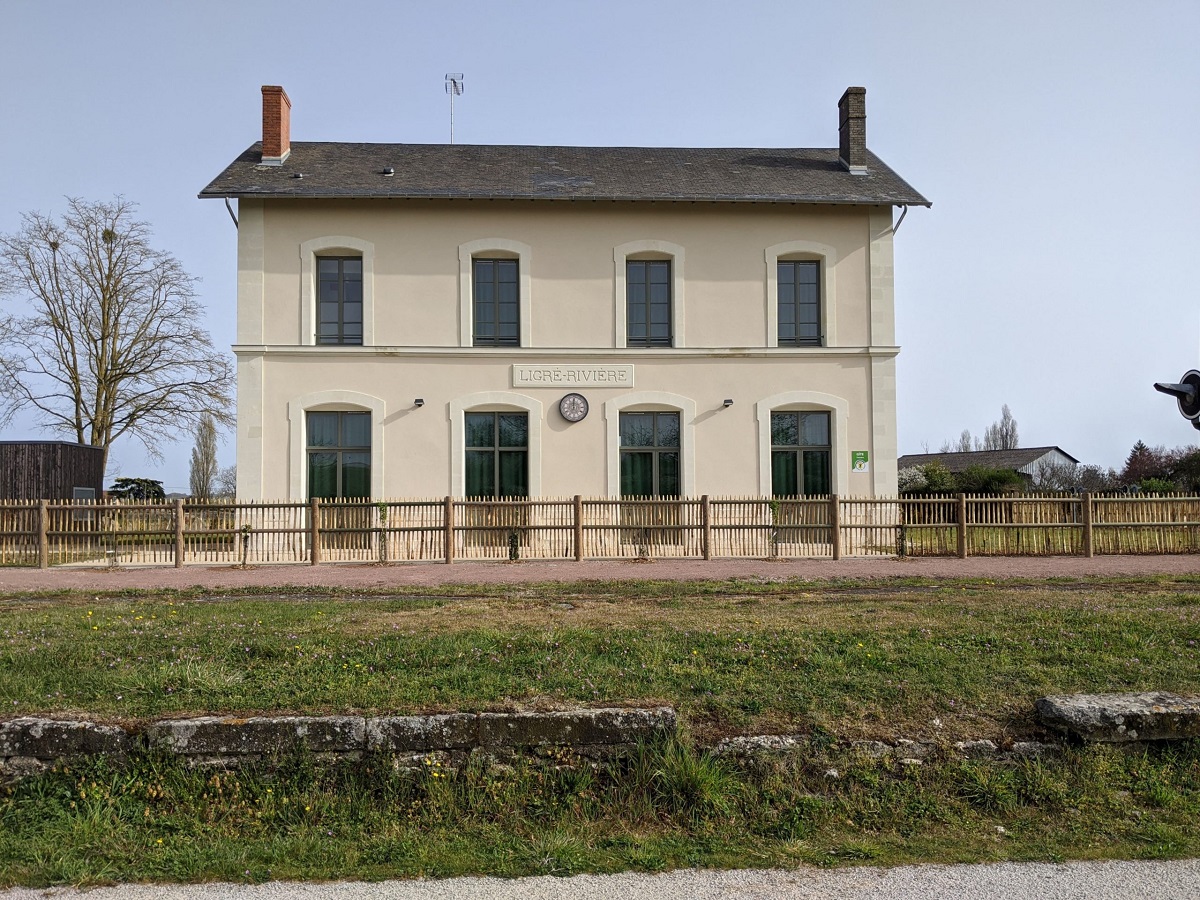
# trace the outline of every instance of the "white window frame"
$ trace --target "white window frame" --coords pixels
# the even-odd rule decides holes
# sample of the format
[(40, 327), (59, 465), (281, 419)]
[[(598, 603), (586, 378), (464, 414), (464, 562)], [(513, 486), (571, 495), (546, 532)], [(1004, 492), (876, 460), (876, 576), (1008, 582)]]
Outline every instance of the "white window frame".
[(849, 402), (843, 398), (826, 393), (810, 391), (788, 391), (769, 396), (757, 402), (755, 407), (758, 429), (758, 483), (760, 496), (772, 497), (771, 448), (771, 414), (775, 412), (798, 411), (821, 411), (831, 413), (831, 493), (845, 496), (848, 492), (850, 471), (848, 442)]
[(627, 280), (626, 263), (631, 259), (669, 259), (672, 264), (672, 348), (685, 347), (685, 306), (684, 302), (685, 272), (685, 249), (680, 245), (662, 240), (651, 239), (627, 242), (614, 247), (614, 347), (627, 348)]
[(696, 491), (695, 476), (696, 465), (695, 454), (695, 434), (696, 402), (692, 399), (679, 394), (657, 391), (636, 391), (605, 401), (604, 412), (606, 431), (606, 463), (607, 493), (610, 498), (620, 498), (620, 412), (625, 411), (659, 411), (678, 412), (680, 416), (680, 496), (685, 497), (694, 496)]
[[(837, 250), (833, 246), (806, 240), (797, 240), (776, 244), (766, 248), (764, 252), (766, 269), (766, 347), (776, 348), (780, 346), (778, 328), (778, 262), (813, 260), (820, 262), (820, 326), (822, 338), (819, 346), (826, 347), (838, 346), (836, 338), (836, 264), (838, 260)], [(802, 350), (805, 345), (800, 345), (793, 349)]]
[(528, 497), (532, 499), (542, 496), (542, 440), (543, 404), (536, 399), (510, 391), (489, 391), (461, 396), (451, 401), (449, 407), (451, 442), (450, 465), (451, 496), (463, 498), (465, 489), (465, 462), (466, 454), (465, 413), (470, 412), (524, 412), (528, 413), (527, 459)]
[(360, 392), (343, 390), (331, 390), (306, 394), (288, 402), (289, 436), (289, 485), (290, 501), (303, 502), (308, 500), (306, 483), (308, 467), (307, 452), (307, 413), (311, 411), (367, 411), (371, 413), (371, 498), (382, 499), (384, 495), (384, 421), (386, 414), (386, 402), (380, 398)]
[[(373, 243), (355, 237), (343, 235), (329, 235), (305, 241), (300, 246), (301, 274), (301, 331), (299, 344), (307, 346), (316, 346), (317, 298), (317, 258), (321, 256), (362, 257), (363, 304), (363, 346), (374, 345), (373, 321), (375, 248)], [(325, 346), (355, 346), (351, 345), (320, 345)]]
[[(473, 311), (474, 307), (473, 272), (473, 259), (478, 258), (514, 258), (518, 260), (519, 294), (519, 347), (531, 347), (531, 313), (532, 283), (531, 270), (532, 248), (523, 242), (505, 238), (486, 238), (460, 244), (458, 249), (460, 265), (459, 280), (459, 347), (474, 347)], [(499, 347), (491, 349), (506, 349)]]

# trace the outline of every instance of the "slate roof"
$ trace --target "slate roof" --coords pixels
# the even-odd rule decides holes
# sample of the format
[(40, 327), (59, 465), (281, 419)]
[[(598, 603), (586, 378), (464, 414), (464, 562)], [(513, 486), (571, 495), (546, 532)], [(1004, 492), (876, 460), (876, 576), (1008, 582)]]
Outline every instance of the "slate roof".
[(1052, 451), (1056, 451), (1076, 463), (1080, 461), (1056, 446), (1002, 450), (902, 455), (897, 462), (899, 469), (925, 465), (932, 462), (940, 462), (952, 473), (959, 473), (972, 466), (1018, 471), (1032, 464)]
[[(574, 200), (762, 202), (772, 203), (932, 205), (869, 150), (867, 175), (851, 175), (838, 161), (838, 149), (626, 148), (292, 142), (290, 155), (282, 166), (261, 166), (261, 143), (255, 142), (199, 193), (199, 197)], [(382, 174), (388, 166), (394, 170), (392, 177)]]

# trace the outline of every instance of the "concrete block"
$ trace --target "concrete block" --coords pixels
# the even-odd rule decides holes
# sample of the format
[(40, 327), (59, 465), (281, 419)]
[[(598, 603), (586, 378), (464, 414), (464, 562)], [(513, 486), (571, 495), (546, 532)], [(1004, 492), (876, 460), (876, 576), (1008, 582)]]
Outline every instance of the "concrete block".
[(287, 751), (299, 746), (317, 754), (360, 754), (366, 747), (365, 721), (362, 717), (343, 716), (321, 717), (297, 717), (255, 717), (243, 719), (228, 717), (201, 717), (192, 719), (159, 721), (147, 727), (146, 734), (150, 747), (189, 756), (221, 757), (237, 755), (269, 755)]
[(484, 713), (479, 715), (479, 747), (530, 747), (550, 745), (625, 745), (675, 732), (676, 724), (675, 711), (667, 706), (653, 709), (632, 709), (610, 708), (577, 710), (560, 712), (518, 713)]
[(1085, 741), (1118, 743), (1139, 741), (1170, 740), (1200, 737), (1200, 699), (1190, 699), (1166, 692), (1087, 694), (1049, 696), (1036, 700), (1036, 710), (1042, 722), (1046, 725), (1071, 734)]
[(82, 755), (105, 755), (123, 757), (133, 748), (134, 740), (125, 730), (117, 726), (101, 725), (85, 721), (69, 721), (30, 717), (25, 717), (0, 723), (0, 757), (22, 757), (41, 760), (53, 760)]

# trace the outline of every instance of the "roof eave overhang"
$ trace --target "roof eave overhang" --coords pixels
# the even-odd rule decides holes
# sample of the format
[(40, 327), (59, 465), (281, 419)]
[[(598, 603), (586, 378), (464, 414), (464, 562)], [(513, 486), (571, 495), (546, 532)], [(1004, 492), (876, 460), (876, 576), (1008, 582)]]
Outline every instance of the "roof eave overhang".
[(754, 203), (788, 205), (886, 206), (899, 207), (912, 206), (931, 207), (931, 202), (923, 198), (915, 199), (879, 198), (853, 200), (844, 198), (756, 197), (623, 196), (617, 195), (603, 195), (572, 197), (550, 197), (535, 195), (491, 195), (426, 193), (422, 194), (388, 193), (332, 193), (316, 192), (300, 194), (281, 192), (204, 191), (197, 195), (199, 199), (338, 200), (464, 200), (471, 201), (622, 202), (641, 203), (652, 202), (687, 203)]

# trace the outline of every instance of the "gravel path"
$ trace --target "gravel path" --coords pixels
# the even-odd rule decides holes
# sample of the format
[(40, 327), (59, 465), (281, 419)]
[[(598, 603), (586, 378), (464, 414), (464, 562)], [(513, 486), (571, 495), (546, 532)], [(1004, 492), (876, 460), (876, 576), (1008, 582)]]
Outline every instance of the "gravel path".
[(451, 565), (432, 563), (399, 564), (264, 565), (244, 570), (223, 566), (89, 568), (63, 567), (48, 569), (0, 568), (0, 593), (70, 590), (118, 590), (134, 588), (186, 588), (194, 586), (215, 589), (285, 586), (385, 589), (394, 586), (457, 584), (500, 584), (530, 582), (631, 579), (682, 580), (746, 578), (769, 579), (817, 579), (840, 578), (885, 579), (898, 577), (967, 578), (1023, 578), (1200, 574), (1200, 555), (1065, 557), (995, 557), (903, 559), (786, 560), (690, 560), (549, 562), (527, 561), (516, 563), (470, 562)]
[(88, 900), (309, 900), (547, 900), (714, 900), (725, 897), (740, 900), (945, 900), (984, 897), (999, 900), (1194, 900), (1200, 893), (1200, 860), (1159, 862), (1137, 861), (1083, 862), (1060, 865), (1007, 863), (964, 866), (917, 866), (883, 869), (864, 867), (828, 871), (810, 868), (791, 870), (685, 870), (653, 875), (629, 873), (609, 876), (541, 877), (517, 879), (463, 878), (438, 881), (342, 882), (315, 884), (276, 882), (252, 886), (221, 884), (177, 886), (123, 886), (79, 891), (71, 889), (0, 891), (0, 900), (27, 900), (81, 898)]

